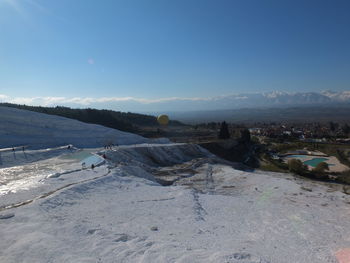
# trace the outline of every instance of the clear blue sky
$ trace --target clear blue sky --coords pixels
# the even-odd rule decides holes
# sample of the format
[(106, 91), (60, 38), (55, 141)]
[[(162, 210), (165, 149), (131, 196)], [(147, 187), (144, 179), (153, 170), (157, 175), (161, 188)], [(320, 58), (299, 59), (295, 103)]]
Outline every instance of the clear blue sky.
[(54, 0), (0, 0), (0, 94), (15, 97), (51, 96), (58, 97), (122, 97), (129, 96), (141, 98), (184, 97), (203, 97), (245, 92), (253, 92), (277, 90), (292, 91), (348, 90), (350, 81), (350, 1), (346, 0), (195, 0)]

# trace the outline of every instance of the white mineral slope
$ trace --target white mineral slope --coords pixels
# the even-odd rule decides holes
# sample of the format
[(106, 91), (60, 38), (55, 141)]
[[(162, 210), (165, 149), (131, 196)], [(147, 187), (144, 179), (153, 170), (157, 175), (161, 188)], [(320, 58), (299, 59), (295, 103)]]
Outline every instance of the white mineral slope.
[[(329, 185), (295, 179), (290, 175), (267, 173), (253, 173), (236, 170), (227, 165), (205, 163), (194, 165), (192, 160), (182, 165), (194, 168), (194, 176), (178, 180), (177, 185), (165, 187), (144, 178), (152, 178), (152, 174), (136, 163), (129, 165), (119, 164), (103, 177), (71, 186), (28, 205), (0, 212), (0, 247), (0, 262), (181, 262), (283, 263), (315, 263), (338, 262), (335, 256), (339, 250), (350, 247), (350, 201), (347, 196)], [(104, 169), (101, 165), (101, 177)]]
[[(137, 135), (109, 128), (99, 125), (89, 124), (67, 118), (23, 110), (6, 107), (0, 107), (0, 148), (12, 147), (17, 146), (27, 145), (33, 148), (46, 148), (55, 146), (59, 146), (71, 144), (79, 148), (96, 147), (102, 147), (107, 144), (114, 143), (112, 144), (126, 145), (130, 144), (147, 143), (152, 141)], [(159, 142), (163, 142), (161, 139)]]
[[(14, 152), (11, 147), (11, 149), (0, 149), (0, 169), (3, 168), (22, 165), (39, 161), (44, 160), (62, 155), (68, 152), (72, 153), (78, 150), (74, 147), (71, 146), (68, 150), (68, 145), (57, 147), (52, 148), (38, 149), (26, 149), (22, 150), (22, 147), (18, 147)], [(0, 173), (0, 181), (1, 179), (1, 171)]]
[(164, 167), (182, 163), (199, 158), (208, 158), (205, 160), (216, 159), (219, 161), (223, 161), (218, 158), (205, 149), (195, 144), (175, 143), (170, 143), (168, 144), (144, 144), (132, 146), (122, 146), (106, 152), (104, 153), (109, 161), (115, 164), (136, 165), (140, 166), (143, 168), (151, 166), (152, 167)]
[[(25, 150), (26, 153), (20, 152), (16, 154), (16, 159), (14, 159), (10, 151), (8, 158), (3, 158), (3, 169), (0, 165), (0, 209), (31, 200), (66, 186), (84, 181), (87, 179), (98, 177), (105, 172), (97, 172), (108, 169), (105, 166), (89, 172), (85, 168), (90, 168), (92, 163), (96, 166), (105, 162), (102, 156), (105, 155), (108, 161), (109, 166), (123, 166), (125, 170), (136, 171), (140, 168), (144, 174), (153, 173), (164, 167), (202, 158), (202, 162), (211, 162), (211, 160), (215, 160), (215, 156), (197, 145), (191, 144), (182, 144), (172, 143), (170, 144), (147, 144), (125, 145), (113, 147), (113, 150), (101, 150), (104, 148), (92, 149), (79, 149), (63, 147), (51, 150)], [(6, 165), (15, 163), (13, 161), (19, 161), (21, 155), (26, 154), (30, 160), (37, 158), (42, 158), (46, 155), (47, 159), (40, 159), (35, 162), (24, 163), (7, 167)], [(177, 178), (176, 175), (169, 178), (172, 181)], [(153, 176), (148, 176), (148, 179), (155, 181)], [(97, 150), (101, 156), (94, 154)], [(82, 163), (87, 164), (82, 167)], [(175, 170), (171, 166), (170, 170)], [(59, 156), (55, 156), (58, 152)], [(177, 176), (181, 176), (180, 172)]]

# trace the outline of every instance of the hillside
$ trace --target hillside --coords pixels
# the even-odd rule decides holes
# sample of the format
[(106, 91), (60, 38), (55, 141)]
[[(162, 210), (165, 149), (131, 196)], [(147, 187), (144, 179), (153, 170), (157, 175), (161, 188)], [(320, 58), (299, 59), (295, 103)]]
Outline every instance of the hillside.
[[(88, 123), (97, 124), (116, 129), (123, 131), (133, 132), (137, 133), (143, 127), (155, 126), (159, 126), (156, 116), (127, 112), (123, 112), (110, 110), (101, 110), (88, 108), (86, 109), (74, 109), (67, 107), (63, 107), (61, 106), (53, 107), (31, 106), (6, 103), (0, 103), (0, 106), (8, 107), (26, 110), (69, 118), (77, 120)], [(182, 125), (179, 121), (170, 121), (169, 125)]]
[(150, 142), (150, 140), (135, 134), (124, 132), (99, 125), (85, 123), (72, 119), (24, 110), (8, 107), (0, 107), (0, 148), (12, 147), (16, 146), (27, 145), (35, 148), (59, 146), (63, 145), (72, 144), (78, 147), (102, 147), (108, 144), (133, 144)]

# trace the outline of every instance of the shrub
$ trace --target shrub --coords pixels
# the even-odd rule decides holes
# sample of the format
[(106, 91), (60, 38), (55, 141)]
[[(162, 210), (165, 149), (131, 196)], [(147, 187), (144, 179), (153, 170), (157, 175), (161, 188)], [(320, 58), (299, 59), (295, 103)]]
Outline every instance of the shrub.
[(307, 170), (307, 166), (302, 163), (299, 159), (291, 159), (288, 161), (288, 165), (289, 171), (298, 174), (304, 174)]
[(326, 162), (322, 162), (318, 164), (313, 170), (313, 172), (322, 173), (323, 173), (327, 170), (328, 172), (329, 168), (329, 167), (327, 163)]
[(219, 139), (229, 139), (230, 137), (230, 135), (227, 123), (225, 121), (221, 123), (221, 125), (219, 133)]
[(343, 172), (338, 176), (337, 181), (342, 182), (340, 183), (350, 184), (350, 170)]
[(241, 136), (240, 141), (244, 143), (249, 143), (251, 141), (251, 137), (250, 133), (248, 129), (243, 129), (241, 132)]
[(256, 144), (260, 143), (259, 138), (255, 136), (253, 136), (252, 135), (251, 140), (254, 144)]

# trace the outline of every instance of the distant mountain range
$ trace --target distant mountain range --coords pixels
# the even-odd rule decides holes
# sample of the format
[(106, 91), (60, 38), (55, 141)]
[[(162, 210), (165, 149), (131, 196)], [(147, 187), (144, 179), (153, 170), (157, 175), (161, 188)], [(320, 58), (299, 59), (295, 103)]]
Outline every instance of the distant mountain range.
[(60, 97), (43, 97), (21, 98), (11, 97), (0, 94), (0, 102), (6, 102), (18, 104), (25, 104), (41, 106), (67, 106), (73, 108), (85, 108), (108, 109), (117, 111), (145, 113), (153, 115), (158, 113), (191, 111), (214, 110), (227, 110), (247, 108), (266, 107), (286, 107), (318, 105), (336, 105), (340, 103), (345, 104), (350, 104), (350, 90), (348, 91), (298, 92), (284, 92), (278, 91), (268, 92), (246, 93), (206, 97), (201, 96), (195, 97), (171, 97), (149, 98), (123, 97), (99, 97), (95, 98), (89, 97), (76, 97), (72, 98)]
[[(193, 102), (197, 104), (195, 108), (203, 109), (205, 110), (173, 111), (166, 112), (173, 118), (188, 123), (196, 123), (214, 121), (224, 121), (249, 123), (256, 122), (271, 122), (275, 121), (282, 122), (326, 122), (330, 121), (345, 122), (350, 122), (350, 91), (346, 91), (336, 92), (332, 91), (314, 92), (285, 92), (273, 91), (275, 92), (261, 93), (240, 94), (213, 98), (205, 102)], [(203, 105), (198, 104), (203, 103)]]
[[(90, 115), (86, 114), (87, 110), (74, 110), (63, 107), (31, 107), (20, 105), (2, 105), (15, 107), (68, 117), (77, 119), (81, 121), (96, 123), (121, 130), (135, 132), (132, 126), (156, 125), (156, 117), (142, 114), (123, 113), (118, 111), (127, 111), (145, 113), (149, 115), (168, 114), (172, 120), (178, 120), (189, 123), (226, 120), (235, 122), (268, 121), (283, 121), (287, 120), (302, 121), (328, 121), (332, 120), (343, 121), (350, 121), (350, 91), (332, 91), (328, 90), (320, 92), (283, 92), (279, 91), (255, 93), (245, 93), (230, 95), (211, 97), (176, 97), (153, 99), (139, 99), (131, 97), (123, 99), (119, 98), (92, 98), (86, 99), (90, 103), (82, 104), (76, 100), (68, 102), (64, 100), (49, 104), (53, 106), (59, 104), (71, 107), (105, 109), (112, 109), (99, 111), (95, 110), (89, 110)], [(48, 104), (43, 96), (31, 103), (38, 105), (44, 105)], [(2, 100), (8, 99), (11, 103), (11, 98), (7, 97)]]
[(266, 107), (292, 107), (297, 106), (326, 105), (335, 105), (341, 103), (346, 104), (350, 103), (350, 91), (345, 91), (337, 92), (333, 91), (313, 92), (290, 92), (272, 91), (274, 92), (250, 93), (244, 93), (238, 94), (204, 98), (200, 97), (196, 98), (173, 98), (165, 99), (150, 103), (141, 103), (138, 105), (142, 110), (140, 111), (156, 114), (161, 111), (165, 112), (186, 111), (211, 110), (227, 110), (247, 108)]
[[(204, 99), (193, 100), (189, 102), (193, 105), (189, 108), (200, 110), (216, 110), (229, 109), (250, 108), (263, 107), (286, 106), (315, 105), (346, 103), (350, 103), (350, 91), (346, 91), (336, 92), (332, 91), (314, 92), (288, 92), (272, 91), (274, 92), (258, 93), (247, 93), (216, 97)], [(182, 110), (187, 107), (181, 107)]]
[(217, 99), (218, 103), (220, 101), (225, 103), (225, 105), (231, 102), (235, 108), (265, 106), (271, 107), (272, 106), (283, 106), (290, 105), (288, 106), (306, 105), (329, 104), (342, 102), (343, 103), (350, 103), (350, 91), (334, 92), (335, 91), (311, 92), (285, 92), (276, 91), (272, 92), (264, 93), (246, 94), (242, 94), (229, 96)]
[(186, 112), (175, 112), (169, 113), (169, 116), (174, 119), (190, 124), (213, 122), (219, 122), (224, 121), (236, 123), (269, 123), (274, 122), (297, 123), (305, 123), (320, 122), (325, 123), (331, 121), (341, 123), (350, 123), (350, 104), (330, 104), (328, 105), (298, 106), (290, 107), (258, 108), (260, 107), (253, 108), (249, 108), (225, 110), (188, 111)]

